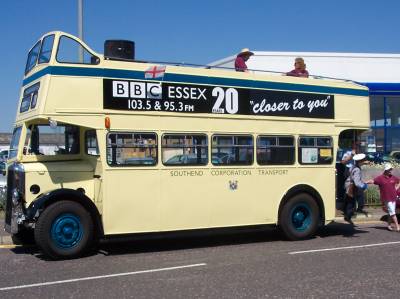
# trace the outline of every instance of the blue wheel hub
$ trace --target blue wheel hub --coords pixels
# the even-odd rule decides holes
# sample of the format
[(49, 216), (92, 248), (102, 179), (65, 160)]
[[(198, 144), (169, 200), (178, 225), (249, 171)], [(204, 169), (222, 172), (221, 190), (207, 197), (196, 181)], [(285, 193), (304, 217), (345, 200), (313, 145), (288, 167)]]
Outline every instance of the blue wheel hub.
[(309, 228), (312, 222), (312, 219), (311, 210), (308, 204), (304, 203), (301, 203), (294, 206), (290, 214), (291, 216), (291, 221), (294, 228), (298, 231), (303, 231)]
[(75, 215), (67, 213), (69, 214), (63, 214), (57, 217), (52, 224), (51, 231), (51, 238), (57, 247), (66, 249), (71, 248), (75, 246), (79, 243), (82, 238), (83, 234), (83, 228), (80, 219)]

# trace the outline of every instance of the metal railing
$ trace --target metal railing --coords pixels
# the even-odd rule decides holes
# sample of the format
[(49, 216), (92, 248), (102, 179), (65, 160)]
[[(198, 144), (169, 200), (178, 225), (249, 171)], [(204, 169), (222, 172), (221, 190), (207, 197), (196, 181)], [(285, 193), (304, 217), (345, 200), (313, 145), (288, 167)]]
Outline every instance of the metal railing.
[(366, 190), (364, 194), (365, 204), (367, 206), (381, 206), (382, 204), (380, 198), (380, 194), (379, 187), (375, 185), (369, 185), (367, 190)]

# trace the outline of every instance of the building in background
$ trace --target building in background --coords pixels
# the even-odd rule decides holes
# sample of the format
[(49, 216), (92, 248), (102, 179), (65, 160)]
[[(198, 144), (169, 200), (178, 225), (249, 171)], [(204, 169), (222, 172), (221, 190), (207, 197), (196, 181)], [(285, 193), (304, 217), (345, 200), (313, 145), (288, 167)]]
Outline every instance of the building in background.
[(0, 151), (7, 150), (8, 150), (10, 145), (12, 134), (13, 133), (0, 133)]
[[(371, 131), (364, 134), (362, 142), (363, 150), (370, 152), (376, 152), (388, 153), (392, 151), (400, 151), (400, 54), (380, 54), (346, 53), (300, 52), (276, 52), (254, 51), (254, 55), (247, 61), (248, 68), (256, 73), (260, 71), (266, 71), (274, 75), (280, 76), (294, 68), (294, 59), (297, 57), (303, 57), (311, 78), (319, 76), (333, 78), (346, 79), (358, 82), (369, 87), (370, 93)], [(234, 68), (234, 62), (236, 55), (214, 62), (209, 65), (214, 66)], [(349, 103), (349, 109), (353, 109), (351, 103)]]

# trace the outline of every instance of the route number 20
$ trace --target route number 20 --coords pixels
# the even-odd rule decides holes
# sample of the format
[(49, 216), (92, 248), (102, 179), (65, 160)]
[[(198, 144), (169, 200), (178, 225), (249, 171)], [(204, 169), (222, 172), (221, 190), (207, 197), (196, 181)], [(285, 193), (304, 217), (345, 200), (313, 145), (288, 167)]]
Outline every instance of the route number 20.
[[(225, 90), (223, 88), (219, 87), (215, 87), (212, 91), (212, 95), (213, 97), (217, 97), (216, 101), (212, 109), (212, 113), (225, 113), (225, 109), (229, 114), (234, 114), (238, 112), (239, 107), (238, 106), (238, 94), (237, 90), (233, 88), (229, 88)], [(225, 106), (224, 108), (222, 107), (221, 109), (221, 106)]]

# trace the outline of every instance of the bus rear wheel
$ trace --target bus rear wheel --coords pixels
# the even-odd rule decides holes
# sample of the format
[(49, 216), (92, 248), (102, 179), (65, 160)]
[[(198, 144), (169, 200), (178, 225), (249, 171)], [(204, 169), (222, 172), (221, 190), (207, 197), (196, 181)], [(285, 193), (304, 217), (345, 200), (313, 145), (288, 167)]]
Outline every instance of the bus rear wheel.
[(319, 218), (319, 209), (317, 204), (313, 197), (306, 193), (302, 193), (294, 196), (285, 203), (282, 209), (279, 220), (279, 225), (285, 236), (290, 240), (301, 240), (309, 238), (313, 236), (318, 228)]
[(93, 222), (90, 213), (82, 206), (78, 203), (64, 200), (55, 203), (46, 208), (39, 217), (35, 227), (35, 239), (37, 244), (46, 255), (53, 259), (68, 259), (78, 257), (84, 254), (90, 247), (93, 241)]

